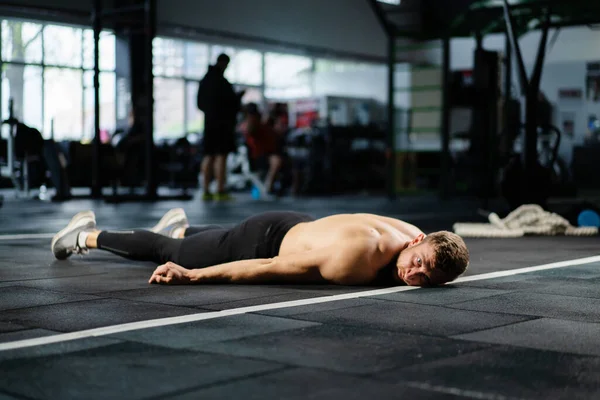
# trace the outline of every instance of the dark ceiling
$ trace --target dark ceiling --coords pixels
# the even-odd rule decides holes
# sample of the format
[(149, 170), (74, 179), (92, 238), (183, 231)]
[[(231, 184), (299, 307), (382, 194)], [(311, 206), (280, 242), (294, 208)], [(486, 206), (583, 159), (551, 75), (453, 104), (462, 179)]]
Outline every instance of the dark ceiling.
[[(452, 37), (466, 37), (473, 36), (478, 32), (482, 34), (504, 32), (506, 27), (503, 6), (503, 0), (402, 0), (401, 5), (392, 5), (377, 3), (388, 26), (396, 36), (408, 37), (417, 40), (429, 40), (441, 38), (448, 34)], [(600, 0), (508, 0), (511, 9), (517, 34), (521, 35), (531, 30), (538, 29), (544, 16), (549, 12), (552, 27), (580, 26), (588, 26), (600, 28)]]

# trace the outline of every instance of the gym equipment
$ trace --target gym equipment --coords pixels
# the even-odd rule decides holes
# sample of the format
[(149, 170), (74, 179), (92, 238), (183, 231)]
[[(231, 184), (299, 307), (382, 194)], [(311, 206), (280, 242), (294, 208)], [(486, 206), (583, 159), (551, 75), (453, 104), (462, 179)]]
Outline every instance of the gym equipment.
[[(529, 178), (536, 178), (527, 184), (531, 186), (529, 190), (533, 193), (527, 194), (522, 187), (528, 182), (525, 167), (522, 161), (522, 154), (518, 151), (513, 151), (508, 154), (508, 161), (503, 170), (503, 177), (501, 183), (501, 191), (509, 206), (513, 209), (527, 202), (527, 195), (534, 203), (545, 207), (550, 196), (561, 194), (573, 195), (574, 189), (571, 184), (568, 170), (563, 160), (559, 157), (558, 152), (561, 141), (561, 132), (557, 127), (550, 125), (538, 127), (538, 149), (537, 153), (539, 157), (534, 169), (528, 172)], [(521, 125), (522, 130), (525, 125)]]
[(9, 99), (9, 115), (8, 120), (2, 121), (2, 125), (8, 125), (9, 128), (8, 133), (6, 151), (6, 166), (0, 167), (0, 176), (7, 178), (11, 180), (15, 188), (19, 188), (19, 185), (15, 168), (15, 140), (16, 128), (19, 121), (14, 116), (14, 106), (13, 99)]
[(541, 38), (531, 78), (528, 78), (523, 57), (516, 32), (515, 17), (511, 12), (508, 0), (503, 0), (503, 9), (507, 32), (513, 50), (516, 57), (518, 76), (521, 92), (525, 99), (525, 130), (522, 168), (519, 172), (520, 179), (514, 179), (520, 186), (519, 202), (528, 203), (545, 204), (550, 194), (548, 190), (540, 191), (544, 189), (543, 184), (551, 181), (551, 172), (542, 166), (538, 157), (538, 128), (540, 104), (539, 100), (541, 79), (551, 21), (550, 13), (547, 9), (541, 19)]
[[(228, 154), (227, 163), (227, 177), (226, 188), (234, 190), (243, 190), (251, 187), (252, 198), (256, 199), (269, 200), (273, 198), (267, 191), (259, 174), (257, 171), (252, 170), (249, 155), (248, 149), (241, 135), (238, 141), (237, 152)], [(216, 189), (216, 182), (213, 181), (211, 189), (213, 193)]]
[(69, 181), (67, 173), (67, 162), (64, 155), (60, 150), (58, 146), (52, 139), (44, 140), (39, 131), (20, 122), (13, 114), (13, 100), (9, 99), (9, 118), (2, 123), (9, 125), (9, 132), (6, 149), (6, 165), (1, 168), (0, 176), (10, 179), (15, 190), (16, 197), (29, 197), (31, 186), (42, 186), (48, 177), (56, 191), (52, 201), (71, 199)]
[(498, 105), (500, 81), (500, 57), (498, 52), (484, 50), (482, 41), (478, 40), (474, 55), (474, 71), (457, 71), (453, 73), (449, 83), (450, 101), (447, 106), (451, 109), (456, 109), (456, 125), (465, 126), (470, 117), (470, 124), (465, 132), (452, 132), (452, 138), (467, 141), (468, 145), (467, 151), (459, 151), (454, 155), (453, 176), (456, 182), (462, 183), (468, 193), (475, 196), (483, 201), (483, 207), (487, 209), (487, 201), (497, 196), (497, 183), (499, 175), (499, 150), (501, 146), (498, 131)]
[(593, 227), (600, 227), (600, 216), (594, 210), (586, 209), (581, 212), (578, 217), (578, 225), (584, 227), (582, 226)]
[(495, 213), (488, 213), (488, 219), (489, 223), (454, 223), (453, 228), (454, 232), (460, 236), (464, 237), (481, 238), (509, 238), (520, 237), (528, 235), (537, 235), (556, 236), (560, 235), (571, 236), (594, 236), (598, 234), (598, 227), (575, 227), (570, 224), (568, 220), (557, 214), (548, 212), (538, 205), (534, 204), (527, 204), (519, 207), (509, 213), (506, 217), (502, 219)]
[(8, 126), (8, 137), (6, 141), (6, 165), (0, 168), (0, 176), (10, 179), (15, 191), (16, 197), (25, 197), (29, 196), (31, 183), (38, 183), (41, 179), (43, 167), (39, 166), (43, 163), (42, 151), (44, 144), (44, 139), (39, 131), (22, 123), (14, 116), (13, 99), (9, 99), (9, 118), (1, 123)]

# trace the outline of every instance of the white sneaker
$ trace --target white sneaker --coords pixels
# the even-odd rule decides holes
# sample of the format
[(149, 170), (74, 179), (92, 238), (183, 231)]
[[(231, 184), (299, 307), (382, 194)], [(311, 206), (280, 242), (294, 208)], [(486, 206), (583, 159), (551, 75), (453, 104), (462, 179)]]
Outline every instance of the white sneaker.
[(149, 230), (153, 232), (168, 237), (175, 238), (175, 234), (180, 227), (184, 229), (190, 226), (185, 212), (182, 208), (175, 208), (168, 211), (153, 228)]
[(81, 254), (87, 253), (87, 249), (79, 246), (78, 241), (78, 234), (85, 231), (93, 231), (96, 227), (95, 215), (93, 211), (83, 211), (74, 216), (66, 227), (57, 233), (53, 238), (51, 244), (51, 249), (55, 257), (60, 260), (64, 260), (74, 253)]

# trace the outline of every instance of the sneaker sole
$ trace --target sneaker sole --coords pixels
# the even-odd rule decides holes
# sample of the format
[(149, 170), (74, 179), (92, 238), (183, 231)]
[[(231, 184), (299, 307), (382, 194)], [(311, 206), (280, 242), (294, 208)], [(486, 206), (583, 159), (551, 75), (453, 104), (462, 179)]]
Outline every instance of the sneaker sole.
[(177, 208), (168, 211), (161, 219), (151, 230), (152, 232), (156, 233), (160, 231), (166, 227), (172, 224), (185, 221), (187, 225), (187, 216), (182, 208)]
[(67, 226), (56, 234), (53, 238), (51, 244), (51, 249), (53, 253), (57, 259), (62, 260), (68, 258), (72, 253), (66, 253), (63, 258), (62, 254), (58, 255), (54, 252), (54, 248), (57, 241), (64, 235), (70, 231), (84, 225), (80, 225), (82, 220), (92, 218), (95, 224), (95, 214), (91, 211), (85, 211), (77, 214), (73, 217)]

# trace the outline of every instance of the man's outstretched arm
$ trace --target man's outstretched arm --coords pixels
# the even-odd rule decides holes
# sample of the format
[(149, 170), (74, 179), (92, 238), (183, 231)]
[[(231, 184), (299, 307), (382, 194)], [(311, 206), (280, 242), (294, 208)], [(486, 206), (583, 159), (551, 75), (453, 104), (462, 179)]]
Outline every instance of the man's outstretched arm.
[(150, 283), (185, 284), (231, 283), (264, 283), (283, 282), (316, 283), (330, 282), (344, 284), (362, 283), (369, 279), (369, 269), (361, 268), (361, 260), (367, 252), (361, 251), (361, 246), (354, 246), (351, 250), (347, 248), (325, 248), (266, 259), (254, 259), (237, 261), (199, 269), (189, 270), (170, 262), (160, 266), (155, 270), (149, 281)]

